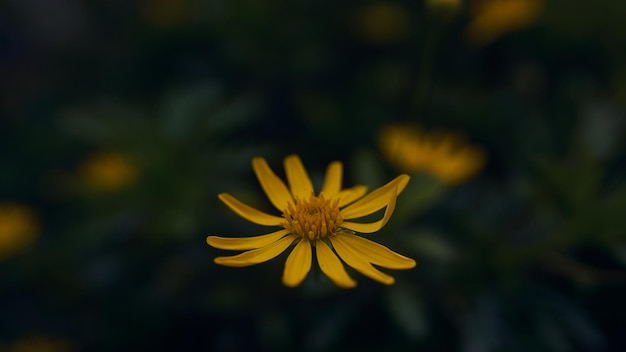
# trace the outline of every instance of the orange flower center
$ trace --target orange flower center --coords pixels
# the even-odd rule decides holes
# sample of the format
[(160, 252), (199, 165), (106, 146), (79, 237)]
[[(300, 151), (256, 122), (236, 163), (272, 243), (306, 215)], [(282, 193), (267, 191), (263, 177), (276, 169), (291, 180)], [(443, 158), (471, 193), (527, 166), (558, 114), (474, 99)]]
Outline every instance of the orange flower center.
[(295, 204), (290, 202), (287, 209), (283, 211), (283, 215), (286, 221), (282, 224), (289, 232), (299, 235), (308, 240), (312, 240), (324, 238), (336, 232), (343, 220), (340, 214), (337, 199), (332, 202), (325, 199), (322, 194), (318, 197), (311, 195), (308, 200), (296, 198)]

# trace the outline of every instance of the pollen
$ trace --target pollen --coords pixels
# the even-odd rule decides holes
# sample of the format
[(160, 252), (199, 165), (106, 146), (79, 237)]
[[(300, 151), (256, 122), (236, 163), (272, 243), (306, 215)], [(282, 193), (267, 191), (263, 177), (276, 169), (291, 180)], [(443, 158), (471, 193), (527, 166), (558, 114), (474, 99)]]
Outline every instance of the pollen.
[(284, 228), (292, 233), (300, 236), (311, 241), (318, 239), (322, 239), (336, 232), (343, 221), (339, 211), (338, 203), (338, 199), (332, 201), (325, 199), (323, 195), (317, 197), (312, 195), (307, 199), (296, 198), (295, 204), (290, 202), (287, 209), (282, 212), (285, 219), (283, 223)]

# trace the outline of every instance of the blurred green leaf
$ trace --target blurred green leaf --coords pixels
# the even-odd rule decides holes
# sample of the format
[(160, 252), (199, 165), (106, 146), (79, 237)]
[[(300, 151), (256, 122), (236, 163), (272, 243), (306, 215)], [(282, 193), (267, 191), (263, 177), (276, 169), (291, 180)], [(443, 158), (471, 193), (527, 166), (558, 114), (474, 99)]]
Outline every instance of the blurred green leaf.
[(505, 345), (506, 331), (508, 328), (507, 324), (502, 319), (500, 306), (496, 299), (489, 294), (484, 294), (477, 297), (472, 309), (467, 315), (462, 318), (462, 350), (465, 351), (487, 352), (492, 351), (499, 351), (503, 349)]
[(163, 124), (162, 128), (168, 135), (175, 139), (180, 141), (189, 138), (190, 134), (197, 128), (200, 121), (211, 118), (211, 114), (221, 102), (222, 98), (222, 93), (216, 84), (204, 84), (199, 86), (184, 87), (174, 90), (165, 95), (159, 108), (158, 113)]
[(431, 229), (420, 228), (407, 231), (403, 234), (402, 241), (407, 247), (417, 254), (418, 258), (425, 260), (442, 263), (449, 263), (457, 257), (457, 251), (452, 244), (448, 241), (438, 232)]
[(611, 251), (613, 254), (614, 258), (620, 262), (622, 266), (626, 267), (626, 243), (618, 243), (620, 244), (615, 244), (611, 247)]
[(624, 112), (608, 101), (590, 103), (585, 106), (581, 115), (581, 120), (579, 126), (579, 131), (580, 137), (585, 149), (597, 160), (604, 160), (615, 154), (620, 141), (624, 136), (624, 129), (625, 125)]
[(397, 202), (396, 209), (394, 213), (394, 222), (400, 223), (409, 219), (414, 219), (436, 206), (447, 194), (447, 188), (441, 182), (427, 174), (413, 174), (406, 188), (399, 196)]
[(423, 303), (419, 296), (409, 286), (398, 283), (386, 290), (385, 301), (392, 318), (400, 329), (412, 339), (420, 339), (424, 337), (429, 333), (428, 320), (423, 307)]
[(351, 160), (352, 172), (356, 184), (366, 185), (372, 190), (383, 185), (387, 182), (384, 172), (384, 169), (381, 164), (375, 153), (370, 150), (361, 149), (356, 151)]

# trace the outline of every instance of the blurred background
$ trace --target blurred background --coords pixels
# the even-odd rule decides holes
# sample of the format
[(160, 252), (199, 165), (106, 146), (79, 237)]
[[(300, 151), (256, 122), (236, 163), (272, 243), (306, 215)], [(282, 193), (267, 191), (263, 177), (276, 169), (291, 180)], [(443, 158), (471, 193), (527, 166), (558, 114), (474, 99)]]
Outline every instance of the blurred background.
[[(626, 181), (626, 28), (623, 23), (626, 2), (546, 0), (299, 1), (203, 0), (3, 0), (0, 9), (0, 350), (45, 352), (149, 350), (273, 351), (382, 350), (460, 351), (626, 351)], [(280, 176), (284, 156), (299, 153), (318, 188), (328, 162), (341, 159), (345, 166), (344, 187), (361, 184), (376, 188), (403, 172), (413, 176), (386, 228), (368, 237), (418, 261), (416, 269), (393, 272), (397, 284), (387, 287), (355, 273), (359, 286), (351, 290), (338, 289), (315, 268), (299, 288), (286, 288), (280, 283), (285, 256), (246, 269), (214, 265), (213, 257), (229, 253), (209, 247), (204, 240), (209, 233), (230, 237), (264, 234), (267, 229), (241, 220), (216, 198), (224, 191), (258, 208), (275, 214), (253, 175), (251, 157), (264, 156)]]

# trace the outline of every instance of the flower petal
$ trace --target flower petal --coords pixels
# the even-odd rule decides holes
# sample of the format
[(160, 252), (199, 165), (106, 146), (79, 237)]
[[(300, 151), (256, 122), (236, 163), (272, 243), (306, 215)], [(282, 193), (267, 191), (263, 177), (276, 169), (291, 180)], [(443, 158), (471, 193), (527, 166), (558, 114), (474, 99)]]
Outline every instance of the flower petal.
[(359, 185), (342, 190), (338, 193), (337, 197), (339, 200), (338, 207), (342, 207), (355, 201), (361, 197), (366, 193), (368, 188), (366, 186)]
[(296, 155), (290, 155), (284, 159), (284, 165), (287, 178), (292, 194), (294, 198), (304, 198), (308, 199), (314, 192), (312, 183), (304, 167), (300, 158)]
[(340, 192), (342, 183), (343, 166), (341, 162), (335, 161), (328, 165), (326, 172), (324, 183), (321, 192), (325, 194), (327, 198), (336, 196)]
[(311, 268), (312, 256), (311, 243), (307, 240), (301, 240), (292, 251), (286, 261), (282, 280), (284, 285), (291, 287), (296, 287), (304, 280)]
[(251, 237), (239, 237), (231, 238), (215, 236), (207, 236), (206, 243), (216, 248), (230, 250), (246, 250), (262, 248), (275, 242), (290, 233), (288, 231), (284, 229), (269, 234)]
[(288, 202), (293, 202), (293, 199), (289, 190), (285, 184), (271, 169), (264, 158), (258, 157), (253, 159), (252, 164), (254, 171), (261, 186), (272, 204), (280, 211), (284, 211), (287, 207)]
[(252, 222), (260, 225), (271, 226), (277, 226), (281, 224), (284, 220), (284, 218), (271, 215), (260, 211), (241, 202), (229, 194), (227, 193), (222, 193), (218, 195), (219, 199), (232, 210), (240, 216)]
[(370, 263), (391, 269), (409, 269), (415, 267), (416, 264), (414, 260), (399, 254), (382, 245), (359, 236), (346, 233), (338, 233), (334, 239), (335, 242), (340, 242), (344, 245), (354, 249), (360, 253)]
[(373, 267), (362, 255), (341, 241), (337, 241), (338, 236), (330, 237), (331, 242), (338, 255), (350, 266), (362, 274), (371, 278), (372, 279), (387, 285), (392, 285), (395, 281), (393, 277), (382, 272)]
[(392, 189), (390, 197), (387, 202), (387, 206), (384, 213), (383, 218), (375, 222), (371, 223), (342, 222), (341, 227), (349, 229), (357, 232), (364, 233), (372, 233), (380, 230), (387, 223), (395, 209), (396, 202), (397, 196), (395, 190)]
[(323, 273), (333, 281), (338, 286), (342, 288), (352, 288), (356, 286), (356, 281), (351, 278), (347, 273), (343, 265), (327, 244), (323, 241), (317, 239), (316, 244), (316, 254), (319, 266)]
[(389, 195), (392, 191), (399, 195), (404, 190), (410, 178), (408, 175), (404, 174), (397, 177), (385, 185), (373, 191), (369, 194), (356, 202), (341, 210), (341, 213), (344, 219), (352, 219), (362, 217), (373, 213), (388, 205)]
[(234, 267), (243, 267), (253, 265), (267, 261), (279, 255), (291, 245), (291, 243), (299, 236), (293, 235), (289, 235), (267, 246), (260, 248), (244, 252), (240, 254), (232, 256), (228, 256), (216, 257), (213, 261), (217, 264)]

